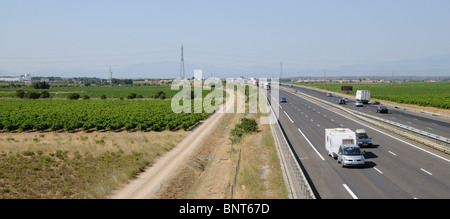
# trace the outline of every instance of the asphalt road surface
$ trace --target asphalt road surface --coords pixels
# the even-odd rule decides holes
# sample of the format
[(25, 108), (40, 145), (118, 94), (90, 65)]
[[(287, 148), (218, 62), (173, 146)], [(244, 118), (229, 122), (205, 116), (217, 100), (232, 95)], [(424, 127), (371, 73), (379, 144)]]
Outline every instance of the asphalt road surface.
[[(417, 198), (439, 198), (446, 199), (450, 198), (450, 156), (437, 152), (371, 125), (346, 114), (340, 110), (302, 97), (302, 88), (297, 88), (297, 93), (280, 89), (280, 96), (287, 99), (287, 103), (280, 103), (278, 99), (271, 98), (271, 105), (280, 108), (279, 120), (284, 131), (298, 158), (302, 163), (312, 184), (313, 191), (317, 198), (373, 198), (377, 199), (390, 198), (408, 199)], [(369, 148), (361, 148), (365, 151), (366, 165), (362, 168), (351, 167), (342, 168), (334, 158), (328, 156), (325, 147), (325, 128), (342, 128), (354, 130), (364, 128), (375, 144)], [(428, 124), (428, 118), (417, 115), (402, 115), (405, 121), (409, 118), (416, 118), (422, 125), (429, 126), (434, 124)], [(448, 129), (448, 124), (432, 120), (439, 128)], [(322, 94), (321, 98), (326, 99), (326, 95)], [(311, 95), (313, 93), (308, 89), (307, 93)], [(391, 115), (400, 115), (394, 111)], [(353, 107), (351, 103), (345, 107)], [(366, 107), (369, 112), (374, 110)]]
[[(450, 138), (450, 119), (442, 118), (438, 117), (415, 112), (407, 111), (401, 109), (397, 109), (393, 107), (387, 106), (388, 110), (388, 113), (379, 113), (378, 117), (386, 119), (425, 131), (448, 138)], [(339, 96), (333, 95), (333, 97), (327, 97), (325, 92), (305, 88), (301, 87), (294, 86), (289, 89), (294, 89), (307, 94), (327, 101), (338, 105), (338, 100), (343, 97)], [(371, 104), (366, 104), (362, 107), (354, 107), (354, 99), (349, 99), (346, 106), (354, 110), (373, 115), (377, 115), (376, 110), (377, 105)]]

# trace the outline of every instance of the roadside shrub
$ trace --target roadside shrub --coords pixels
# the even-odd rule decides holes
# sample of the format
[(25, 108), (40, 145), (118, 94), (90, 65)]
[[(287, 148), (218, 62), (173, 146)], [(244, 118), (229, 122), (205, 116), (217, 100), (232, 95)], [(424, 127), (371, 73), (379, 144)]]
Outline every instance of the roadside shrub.
[(231, 136), (231, 140), (235, 139), (234, 138), (234, 135), (236, 135), (236, 141), (239, 141), (241, 137), (245, 134), (258, 131), (258, 126), (256, 122), (257, 121), (253, 119), (243, 118), (242, 120), (241, 118), (241, 123), (235, 125), (235, 128), (231, 130), (230, 134)]

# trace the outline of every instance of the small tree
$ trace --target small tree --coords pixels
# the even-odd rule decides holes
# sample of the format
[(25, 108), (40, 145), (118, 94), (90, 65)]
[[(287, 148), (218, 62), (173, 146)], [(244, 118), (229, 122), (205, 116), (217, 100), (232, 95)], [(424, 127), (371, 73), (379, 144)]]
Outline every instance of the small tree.
[(40, 93), (32, 91), (31, 92), (27, 92), (24, 97), (30, 99), (39, 99), (40, 95)]
[(50, 88), (50, 84), (45, 82), (45, 81), (43, 82), (34, 82), (32, 83), (32, 87), (35, 89), (48, 89)]
[(21, 89), (20, 89), (16, 91), (15, 96), (19, 98), (24, 98), (25, 94), (25, 91)]
[(49, 98), (50, 96), (49, 92), (47, 91), (42, 91), (40, 95), (40, 98)]
[(135, 93), (130, 93), (127, 97), (127, 99), (135, 99), (137, 96), (137, 94)]
[(158, 91), (154, 97), (154, 98), (165, 99), (166, 97), (165, 93), (162, 91)]
[(68, 99), (72, 99), (77, 100), (80, 98), (80, 94), (76, 93), (71, 93), (70, 95), (69, 93)]

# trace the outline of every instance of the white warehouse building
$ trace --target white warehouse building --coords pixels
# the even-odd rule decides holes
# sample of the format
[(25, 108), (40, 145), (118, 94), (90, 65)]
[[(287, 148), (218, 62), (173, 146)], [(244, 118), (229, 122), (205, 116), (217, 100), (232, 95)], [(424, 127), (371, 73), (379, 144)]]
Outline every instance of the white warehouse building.
[(31, 76), (30, 74), (27, 74), (23, 75), (19, 77), (5, 77), (1, 78), (0, 76), (0, 81), (13, 82), (20, 82), (31, 83)]

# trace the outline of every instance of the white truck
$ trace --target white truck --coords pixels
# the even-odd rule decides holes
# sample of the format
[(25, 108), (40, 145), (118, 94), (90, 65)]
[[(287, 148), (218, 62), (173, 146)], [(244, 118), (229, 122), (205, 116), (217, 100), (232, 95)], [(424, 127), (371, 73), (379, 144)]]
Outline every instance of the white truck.
[(337, 158), (337, 162), (343, 166), (341, 167), (348, 166), (364, 166), (365, 162), (364, 153), (360, 151), (360, 147), (356, 143), (356, 133), (351, 130), (347, 128), (336, 128), (332, 129), (325, 129), (325, 147), (328, 153), (328, 155), (334, 158)]
[(271, 89), (271, 83), (267, 82), (265, 82), (263, 86), (264, 86), (264, 89), (269, 90)]
[(357, 100), (355, 101), (360, 101), (364, 103), (365, 104), (367, 104), (369, 102), (370, 98), (370, 94), (371, 94), (369, 90), (357, 90), (355, 99)]

